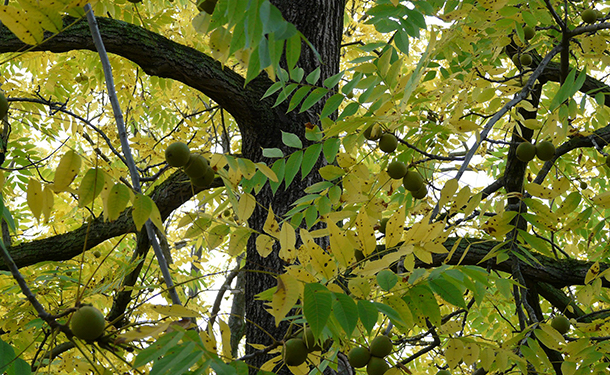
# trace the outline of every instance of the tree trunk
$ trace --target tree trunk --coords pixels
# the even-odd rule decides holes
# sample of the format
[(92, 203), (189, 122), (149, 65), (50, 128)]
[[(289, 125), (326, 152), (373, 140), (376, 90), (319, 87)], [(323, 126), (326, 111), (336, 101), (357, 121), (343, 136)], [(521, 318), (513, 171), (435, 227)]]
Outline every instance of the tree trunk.
[[(282, 13), (285, 19), (293, 23), (300, 32), (313, 44), (321, 57), (321, 61), (315, 58), (315, 54), (303, 44), (302, 56), (298, 64), (307, 74), (320, 66), (321, 73), (319, 82), (339, 72), (340, 45), (342, 34), (344, 0), (312, 0), (296, 2), (277, 1), (271, 1)], [(278, 247), (267, 258), (262, 258), (257, 252), (255, 243), (256, 237), (252, 236), (248, 243), (247, 250), (245, 299), (246, 303), (246, 321), (251, 324), (246, 324), (246, 350), (249, 355), (257, 350), (248, 344), (270, 345), (276, 340), (282, 340), (286, 329), (285, 325), (276, 326), (274, 319), (264, 308), (263, 303), (254, 299), (257, 294), (276, 285), (276, 275), (282, 273), (285, 264), (278, 256)], [(260, 124), (256, 127), (248, 126), (241, 126), (243, 143), (242, 150), (244, 156), (256, 162), (261, 161), (271, 163), (262, 156), (261, 149), (265, 147), (276, 147), (282, 149), (287, 156), (295, 150), (281, 144), (281, 130), (299, 135), (305, 146), (311, 144), (305, 138), (305, 123), (319, 124), (318, 115), (324, 105), (323, 101), (301, 114), (294, 111), (285, 115), (286, 107), (276, 108), (278, 118), (285, 119), (281, 123), (269, 124)], [(267, 184), (256, 197), (258, 205), (249, 221), (250, 227), (262, 233), (269, 206), (271, 207), (279, 220), (291, 207), (292, 202), (304, 195), (304, 189), (321, 179), (315, 167), (311, 174), (301, 181), (299, 173), (289, 187), (282, 184), (276, 194), (272, 194), (271, 188)], [(266, 355), (252, 357), (249, 363), (252, 375), (271, 357)], [(319, 165), (324, 161), (320, 158)]]

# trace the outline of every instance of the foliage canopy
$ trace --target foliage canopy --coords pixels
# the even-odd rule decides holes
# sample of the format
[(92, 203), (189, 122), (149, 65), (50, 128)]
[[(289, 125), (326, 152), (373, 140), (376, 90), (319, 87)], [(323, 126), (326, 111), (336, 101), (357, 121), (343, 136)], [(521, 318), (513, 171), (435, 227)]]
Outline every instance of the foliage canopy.
[[(371, 362), (390, 373), (433, 374), (445, 369), (452, 373), (607, 374), (609, 352), (609, 164), (605, 147), (610, 141), (610, 88), (607, 84), (609, 11), (606, 3), (499, 0), (490, 1), (306, 0), (291, 4), (277, 0), (207, 0), (198, 6), (189, 1), (45, 1), (22, 0), (0, 7), (1, 85), (10, 106), (2, 124), (2, 219), (4, 259), (0, 264), (1, 368), (4, 372), (199, 374), (209, 370), (220, 374), (341, 372), (350, 366), (346, 354), (386, 334), (391, 340)], [(104, 312), (108, 323), (103, 336), (91, 344), (74, 337), (68, 327), (71, 313), (87, 302)], [(178, 141), (189, 145), (190, 159), (215, 172), (199, 184), (165, 162), (166, 148)], [(299, 366), (285, 366), (289, 346), (308, 348), (307, 360)], [(231, 306), (221, 303), (231, 287), (235, 291)]]

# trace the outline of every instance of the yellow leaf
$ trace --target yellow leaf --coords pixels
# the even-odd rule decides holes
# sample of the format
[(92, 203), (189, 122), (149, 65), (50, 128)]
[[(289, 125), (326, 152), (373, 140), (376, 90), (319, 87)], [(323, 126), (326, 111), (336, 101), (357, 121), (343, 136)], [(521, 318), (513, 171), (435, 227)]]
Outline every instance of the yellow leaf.
[(275, 239), (269, 236), (263, 234), (259, 234), (256, 239), (256, 247), (257, 251), (261, 257), (266, 258), (273, 250), (273, 246), (275, 242)]
[(364, 254), (366, 256), (370, 255), (374, 251), (376, 247), (376, 240), (373, 228), (365, 208), (361, 209), (356, 218), (356, 225), (358, 232), (358, 239), (360, 243), (360, 249)]
[(423, 262), (427, 264), (432, 264), (433, 261), (432, 254), (421, 247), (416, 245), (414, 246), (413, 247), (413, 254), (419, 259)]
[(280, 228), (275, 218), (272, 207), (270, 206), (269, 205), (268, 214), (266, 220), (263, 227), (263, 230), (267, 233), (272, 236), (278, 236), (280, 232)]
[(78, 190), (79, 200), (79, 207), (83, 207), (92, 202), (100, 194), (103, 189), (105, 180), (105, 176), (102, 171), (96, 168), (90, 168), (86, 173), (82, 180)]
[(200, 314), (197, 312), (180, 305), (174, 304), (176, 305), (155, 305), (149, 306), (152, 310), (162, 315), (168, 316), (188, 318), (199, 318)]
[(599, 262), (595, 262), (589, 269), (585, 277), (585, 284), (588, 284), (599, 275), (600, 271), (600, 266)]
[(57, 192), (65, 191), (74, 179), (78, 173), (80, 169), (81, 165), (81, 157), (72, 150), (69, 150), (61, 159), (59, 164), (55, 172), (55, 177), (53, 187), (54, 191)]
[(229, 247), (227, 251), (228, 255), (234, 257), (240, 254), (246, 247), (247, 242), (251, 234), (251, 230), (247, 228), (240, 228), (242, 227), (234, 229), (230, 235)]
[(110, 190), (107, 199), (107, 217), (110, 222), (116, 220), (125, 209), (127, 205), (130, 200), (130, 189), (126, 186), (120, 183), (116, 183)]
[(441, 191), (441, 195), (440, 199), (438, 203), (439, 207), (442, 207), (449, 202), (453, 200), (454, 197), (458, 187), (458, 181), (455, 179), (451, 179), (446, 183)]
[(238, 160), (237, 158), (239, 168), (246, 179), (250, 179), (254, 176), (256, 172), (256, 168), (255, 164), (251, 161), (247, 159), (239, 158)]
[(151, 325), (139, 326), (134, 329), (119, 335), (117, 339), (120, 342), (131, 342), (131, 341), (144, 339), (144, 338), (153, 336), (154, 337), (166, 331), (169, 327), (172, 322), (170, 321), (166, 321), (159, 324), (150, 326)]
[(41, 43), (44, 39), (44, 33), (43, 29), (40, 25), (38, 20), (32, 18), (23, 10), (18, 9), (12, 6), (4, 5), (0, 7), (0, 21), (14, 34), (22, 41), (27, 44), (34, 45)]
[(351, 293), (356, 297), (362, 299), (367, 299), (370, 293), (371, 287), (370, 288), (371, 283), (370, 280), (366, 279), (362, 277), (356, 277), (349, 280), (348, 284), (348, 288)]
[(484, 369), (489, 370), (490, 369), (495, 357), (495, 353), (494, 350), (489, 347), (485, 347), (481, 352), (479, 356), (480, 360), (480, 364)]
[(602, 207), (603, 208), (610, 208), (610, 191), (609, 191), (602, 193), (595, 196), (591, 198), (591, 200), (594, 204)]
[(43, 199), (42, 212), (44, 215), (47, 221), (48, 221), (53, 211), (54, 201), (54, 194), (50, 186), (46, 185), (43, 190), (42, 193)]
[(335, 223), (333, 220), (326, 220), (327, 226), (329, 232), (330, 250), (341, 267), (345, 269), (355, 260), (354, 255), (354, 250), (347, 237)]
[(253, 195), (246, 193), (240, 197), (238, 205), (238, 210), (237, 215), (241, 221), (245, 222), (249, 219), (253, 212), (256, 206), (256, 200)]
[(478, 345), (473, 342), (469, 342), (464, 345), (463, 360), (466, 364), (470, 365), (474, 364), (477, 360), (479, 356), (480, 349)]
[(539, 329), (535, 330), (535, 336), (540, 342), (552, 349), (560, 351), (562, 350), (562, 345), (565, 341), (563, 335), (547, 324), (541, 324)]
[[(207, 351), (213, 353), (217, 353), (217, 348), (215, 336), (212, 332), (207, 332), (203, 330), (199, 334), (204, 346)], [(209, 325), (210, 329), (211, 331), (211, 325)]]
[(256, 164), (257, 168), (270, 180), (274, 182), (279, 182), (279, 180), (275, 172), (265, 164), (261, 162), (257, 163)]
[(133, 208), (132, 215), (134, 223), (139, 231), (144, 224), (150, 217), (153, 210), (153, 201), (149, 197), (144, 195), (140, 193), (135, 196), (133, 204)]
[(288, 263), (292, 263), (296, 257), (296, 237), (295, 230), (289, 222), (283, 222), (279, 236), (280, 247), (279, 256), (282, 260)]
[(27, 201), (28, 205), (34, 216), (39, 221), (43, 208), (43, 196), (42, 187), (39, 181), (34, 179), (30, 179), (28, 183), (27, 192)]
[(273, 295), (271, 303), (271, 308), (269, 312), (275, 318), (276, 326), (278, 326), (285, 316), (289, 313), (300, 297), (300, 290), (299, 281), (289, 274), (285, 273), (277, 277), (278, 284), (275, 292)]
[(227, 323), (219, 319), (218, 321), (220, 329), (221, 334), (222, 350), (222, 354), (225, 359), (232, 358), (232, 354), (230, 341), (231, 337), (231, 332), (229, 327)]
[(320, 246), (313, 242), (308, 242), (306, 247), (309, 254), (311, 258), (311, 265), (314, 270), (320, 274), (327, 280), (332, 279), (335, 275), (336, 269), (336, 265), (331, 257), (328, 253), (324, 252)]
[(462, 341), (458, 339), (454, 338), (450, 338), (447, 343), (447, 346), (445, 350), (445, 356), (448, 366), (452, 368), (456, 367), (463, 358), (464, 350), (464, 345)]
[(20, 0), (19, 3), (27, 12), (27, 14), (30, 19), (38, 21), (41, 27), (54, 33), (60, 32), (63, 27), (62, 18), (60, 12), (63, 8), (63, 4), (58, 1), (40, 1)]
[(405, 205), (401, 205), (399, 210), (396, 211), (389, 219), (386, 225), (386, 248), (391, 248), (397, 245), (402, 239), (403, 234), (404, 230), (405, 214)]

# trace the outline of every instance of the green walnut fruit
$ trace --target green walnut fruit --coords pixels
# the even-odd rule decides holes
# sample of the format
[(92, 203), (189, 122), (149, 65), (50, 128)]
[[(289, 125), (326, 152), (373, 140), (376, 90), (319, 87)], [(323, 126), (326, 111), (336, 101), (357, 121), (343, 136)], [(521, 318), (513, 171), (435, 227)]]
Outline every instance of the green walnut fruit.
[(287, 340), (284, 347), (283, 356), (284, 362), (289, 366), (298, 366), (305, 362), (307, 358), (308, 351), (304, 341), (298, 338), (294, 338)]
[(426, 197), (427, 195), (427, 189), (425, 185), (423, 185), (420, 189), (414, 192), (411, 192), (411, 195), (416, 199), (422, 199)]
[(571, 324), (569, 320), (565, 317), (560, 315), (554, 317), (551, 322), (551, 326), (556, 330), (562, 334), (566, 334), (570, 329)]
[(519, 160), (523, 162), (528, 162), (532, 160), (535, 156), (536, 154), (536, 147), (532, 144), (529, 142), (523, 142), (517, 147), (516, 151), (516, 155)]
[(436, 375), (451, 375), (451, 373), (447, 370), (441, 370), (437, 372)]
[(531, 40), (535, 35), (535, 30), (534, 28), (530, 26), (523, 27), (524, 37), (526, 40)]
[(529, 66), (532, 64), (533, 60), (530, 54), (522, 54), (519, 59), (520, 62), (522, 66)]
[(379, 125), (375, 124), (369, 126), (365, 129), (363, 133), (364, 137), (368, 140), (372, 140), (374, 141), (379, 139), (382, 135), (381, 129)]
[(389, 219), (388, 218), (384, 218), (380, 220), (379, 227), (379, 232), (385, 234), (386, 232), (387, 223)]
[(6, 96), (2, 93), (0, 91), (0, 119), (2, 119), (7, 115), (8, 111), (8, 102)]
[(188, 162), (184, 168), (184, 172), (192, 179), (190, 180), (195, 180), (199, 178), (204, 177), (210, 168), (207, 160), (201, 155), (196, 154), (191, 156)]
[(363, 368), (368, 364), (371, 357), (370, 353), (368, 349), (364, 347), (355, 347), (349, 351), (348, 356), (348, 360), (351, 365), (355, 368)]
[(585, 181), (581, 181), (579, 185), (580, 185), (580, 188), (584, 190), (585, 189), (587, 189), (588, 185)]
[(538, 142), (536, 145), (536, 154), (539, 159), (543, 161), (548, 161), (552, 159), (555, 155), (555, 147), (551, 142), (547, 141), (541, 141), (543, 142)]
[(73, 313), (70, 323), (70, 329), (75, 336), (83, 340), (92, 341), (101, 336), (104, 331), (106, 323), (102, 312), (92, 306), (83, 306)]
[(165, 152), (165, 157), (166, 161), (170, 166), (175, 167), (181, 167), (185, 166), (189, 162), (190, 156), (190, 151), (188, 145), (182, 142), (175, 142), (168, 146)]
[(583, 21), (583, 22), (591, 24), (595, 22), (597, 19), (597, 14), (595, 10), (593, 9), (586, 9), (581, 13), (581, 17)]
[(420, 190), (424, 185), (422, 176), (416, 171), (410, 170), (405, 175), (403, 178), (403, 185), (405, 189), (411, 192), (415, 192)]
[(512, 61), (516, 66), (520, 66), (520, 58), (519, 54), (515, 53), (512, 57)]
[(383, 358), (384, 357), (392, 352), (393, 346), (391, 339), (388, 336), (382, 335), (376, 337), (371, 341), (370, 346), (370, 352), (372, 356)]
[(321, 351), (323, 348), (315, 340), (314, 335), (311, 329), (312, 328), (306, 327), (303, 334), (303, 340), (304, 342), (308, 352)]
[(204, 12), (208, 14), (212, 14), (214, 10), (217, 3), (217, 0), (202, 0), (204, 1), (199, 1), (197, 4), (197, 8), (200, 12)]
[(370, 375), (382, 375), (387, 371), (390, 369), (390, 368), (386, 361), (382, 358), (372, 356), (369, 361), (367, 365), (367, 374)]
[(209, 187), (213, 181), (215, 176), (215, 173), (213, 169), (208, 166), (206, 173), (201, 177), (191, 179), (191, 181), (194, 186), (201, 187)]
[(393, 179), (399, 179), (403, 178), (406, 174), (408, 170), (407, 166), (402, 162), (398, 161), (393, 161), (388, 165), (387, 170), (388, 175)]
[(390, 133), (385, 133), (387, 134), (382, 135), (380, 139), (379, 140), (379, 148), (386, 153), (391, 153), (395, 151), (397, 147), (398, 143), (397, 137)]

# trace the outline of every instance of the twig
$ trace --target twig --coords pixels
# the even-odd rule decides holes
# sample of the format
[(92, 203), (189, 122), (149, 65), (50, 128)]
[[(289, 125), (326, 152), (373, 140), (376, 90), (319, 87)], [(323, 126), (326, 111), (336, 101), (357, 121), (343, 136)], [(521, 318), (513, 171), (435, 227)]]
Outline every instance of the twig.
[[(112, 70), (94, 14), (90, 4), (86, 4), (84, 8), (87, 14), (87, 18), (94, 42), (100, 58), (106, 80), (106, 84), (118, 131), (122, 149), (130, 174), (134, 190), (139, 193), (141, 192), (139, 176), (131, 151), (127, 137), (127, 134), (122, 113), (116, 92), (113, 79)], [(182, 304), (173, 283), (166, 261), (154, 232), (153, 225), (149, 218), (145, 224), (147, 234), (156, 256), (162, 274), (168, 287), (169, 294), (174, 304)]]

